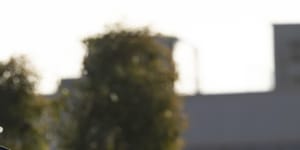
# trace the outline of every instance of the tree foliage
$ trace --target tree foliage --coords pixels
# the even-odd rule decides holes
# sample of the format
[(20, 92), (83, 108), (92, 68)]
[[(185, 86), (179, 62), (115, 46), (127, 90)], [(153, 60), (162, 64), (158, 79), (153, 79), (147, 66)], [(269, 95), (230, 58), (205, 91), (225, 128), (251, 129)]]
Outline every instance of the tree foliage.
[(44, 139), (42, 133), (42, 128), (39, 128), (39, 117), (42, 111), (43, 103), (40, 97), (35, 94), (34, 90), (37, 77), (28, 67), (26, 61), (24, 57), (12, 58), (6, 63), (0, 63), (0, 125), (5, 128), (5, 132), (0, 135), (0, 143), (9, 147), (14, 150), (43, 150), (45, 147)]
[(184, 120), (181, 108), (181, 100), (174, 91), (173, 84), (177, 77), (171, 54), (171, 50), (158, 43), (147, 29), (134, 29), (132, 30), (120, 28), (110, 30), (104, 34), (88, 38), (84, 42), (87, 49), (87, 53), (84, 59), (83, 79), (81, 101), (76, 110), (80, 113), (74, 113), (73, 118), (77, 120), (76, 125), (72, 124), (76, 130), (72, 134), (73, 139), (64, 143), (65, 149), (80, 150), (84, 149), (97, 150), (101, 149), (106, 150), (180, 150), (182, 142), (180, 137), (183, 129)]

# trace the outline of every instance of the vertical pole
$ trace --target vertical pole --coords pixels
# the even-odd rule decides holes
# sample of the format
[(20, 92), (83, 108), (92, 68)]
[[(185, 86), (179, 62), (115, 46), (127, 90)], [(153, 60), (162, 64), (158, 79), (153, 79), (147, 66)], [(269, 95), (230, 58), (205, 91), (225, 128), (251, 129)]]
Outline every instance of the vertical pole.
[(199, 80), (199, 72), (198, 57), (198, 49), (195, 47), (193, 47), (194, 52), (194, 56), (195, 70), (195, 83), (196, 93), (194, 94), (198, 95), (200, 93), (199, 89), (200, 91)]

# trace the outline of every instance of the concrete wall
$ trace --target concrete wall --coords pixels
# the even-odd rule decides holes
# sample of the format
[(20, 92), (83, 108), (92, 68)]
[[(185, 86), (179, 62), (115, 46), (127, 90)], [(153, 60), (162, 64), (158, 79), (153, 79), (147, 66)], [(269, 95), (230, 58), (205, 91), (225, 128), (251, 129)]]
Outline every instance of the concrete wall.
[(274, 25), (274, 45), (275, 51), (274, 49), (275, 62), (276, 90), (283, 91), (283, 90), (288, 91), (294, 90), (299, 92), (300, 88), (300, 25), (298, 24), (277, 24), (279, 25)]
[(292, 145), (297, 146), (298, 142), (300, 146), (300, 94), (288, 92), (276, 93), (271, 92), (269, 93), (237, 94), (231, 95), (225, 95), (191, 96), (186, 98), (185, 108), (189, 121), (189, 127), (184, 136), (186, 141), (187, 147), (191, 148), (209, 147), (213, 149), (223, 147), (240, 147), (236, 149), (250, 146), (255, 147), (259, 146), (264, 148), (281, 145), (291, 146)]

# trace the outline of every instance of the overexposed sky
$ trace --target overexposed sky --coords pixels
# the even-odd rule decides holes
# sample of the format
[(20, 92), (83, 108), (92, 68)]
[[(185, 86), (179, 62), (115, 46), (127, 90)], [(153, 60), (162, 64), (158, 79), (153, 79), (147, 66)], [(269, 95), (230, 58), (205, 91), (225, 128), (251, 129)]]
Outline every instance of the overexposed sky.
[[(183, 92), (190, 92), (195, 90), (195, 68), (198, 67), (198, 86), (202, 93), (244, 92), (255, 91), (264, 91), (272, 89), (274, 68), (273, 61), (273, 46), (272, 23), (300, 23), (300, 11), (298, 7), (300, 2), (288, 0), (253, 0), (249, 1), (235, 0), (155, 0), (148, 1), (142, 0), (64, 0), (2, 0), (0, 4), (0, 60), (7, 60), (11, 55), (26, 54), (41, 76), (41, 81), (38, 87), (38, 91), (44, 93), (54, 92), (60, 78), (79, 77), (82, 59), (85, 51), (81, 41), (86, 37), (102, 32), (105, 26), (115, 22), (123, 22), (128, 25), (137, 26), (147, 25), (156, 31), (176, 36), (182, 40), (178, 45), (174, 56), (177, 62), (181, 78), (176, 88)], [(195, 66), (195, 50), (197, 50), (198, 58), (198, 64)]]

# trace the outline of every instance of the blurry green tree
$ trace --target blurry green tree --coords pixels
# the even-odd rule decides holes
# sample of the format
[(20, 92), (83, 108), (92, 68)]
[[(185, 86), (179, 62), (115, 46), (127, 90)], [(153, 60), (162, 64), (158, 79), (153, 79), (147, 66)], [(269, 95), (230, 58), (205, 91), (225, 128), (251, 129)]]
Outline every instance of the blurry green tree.
[(14, 150), (43, 150), (47, 148), (44, 136), (42, 131), (44, 131), (40, 124), (40, 116), (42, 109), (45, 104), (41, 97), (37, 96), (34, 91), (34, 87), (37, 80), (37, 76), (28, 68), (28, 64), (24, 57), (18, 57), (16, 58), (12, 58), (6, 63), (0, 63), (0, 125), (4, 128), (5, 132), (0, 135), (0, 143), (9, 147)]
[(182, 101), (175, 92), (173, 86), (177, 76), (171, 54), (171, 50), (158, 43), (148, 29), (136, 29), (112, 28), (104, 34), (95, 36), (84, 40), (87, 49), (87, 53), (84, 59), (84, 66), (81, 86), (82, 92), (78, 102), (72, 103), (72, 107), (64, 111), (69, 110), (72, 114), (70, 120), (76, 120), (76, 122), (72, 121), (70, 126), (66, 125), (67, 127), (62, 134), (64, 138), (59, 140), (65, 149), (76, 150), (88, 149), (93, 150), (178, 150), (182, 148), (182, 143), (181, 136), (185, 123), (182, 111)]

